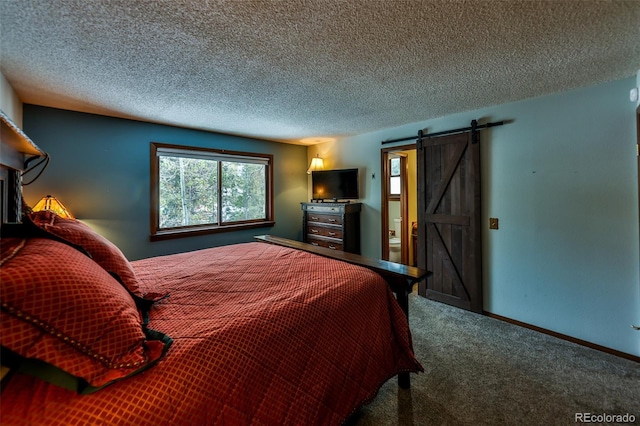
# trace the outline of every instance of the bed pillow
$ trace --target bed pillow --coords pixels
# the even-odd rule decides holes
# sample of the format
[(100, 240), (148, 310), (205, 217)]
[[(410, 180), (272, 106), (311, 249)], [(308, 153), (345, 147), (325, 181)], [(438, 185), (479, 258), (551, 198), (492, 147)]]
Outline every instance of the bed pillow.
[(170, 339), (159, 333), (149, 332), (141, 325), (141, 318), (134, 301), (125, 288), (95, 262), (71, 246), (51, 239), (41, 238), (21, 239), (4, 237), (0, 249), (0, 309), (0, 338), (4, 365), (6, 355), (13, 364), (8, 366), (24, 371), (24, 364), (34, 369), (26, 372), (83, 393), (94, 391), (145, 369), (161, 358), (171, 343)]
[(28, 219), (37, 227), (52, 235), (65, 241), (76, 247), (80, 247), (96, 262), (109, 273), (113, 275), (128, 289), (130, 293), (142, 299), (157, 300), (166, 295), (148, 292), (144, 293), (129, 261), (117, 246), (85, 224), (75, 219), (69, 219), (63, 218), (50, 211), (39, 211), (27, 215)]

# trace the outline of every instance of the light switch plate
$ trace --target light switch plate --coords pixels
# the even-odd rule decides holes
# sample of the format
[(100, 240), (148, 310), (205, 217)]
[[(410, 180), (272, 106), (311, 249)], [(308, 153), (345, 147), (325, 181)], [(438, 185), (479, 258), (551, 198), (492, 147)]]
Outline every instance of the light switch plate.
[(489, 229), (499, 229), (499, 223), (498, 218), (489, 218)]

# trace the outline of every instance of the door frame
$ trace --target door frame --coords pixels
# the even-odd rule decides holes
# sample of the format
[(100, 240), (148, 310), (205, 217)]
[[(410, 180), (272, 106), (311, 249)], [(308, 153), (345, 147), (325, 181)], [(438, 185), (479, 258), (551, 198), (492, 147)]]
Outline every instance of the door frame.
[[(415, 150), (417, 145), (414, 143), (410, 144), (402, 145), (381, 149), (381, 166), (382, 174), (381, 195), (382, 202), (381, 215), (381, 258), (385, 260), (389, 260), (389, 216), (388, 212), (389, 202), (389, 198), (388, 185), (390, 177), (389, 160), (391, 153), (400, 151)], [(408, 211), (407, 177), (406, 168), (401, 174), (401, 215), (403, 219), (401, 237), (402, 245), (401, 260), (403, 264), (408, 264), (409, 260), (409, 254), (408, 243), (409, 233), (407, 225)]]

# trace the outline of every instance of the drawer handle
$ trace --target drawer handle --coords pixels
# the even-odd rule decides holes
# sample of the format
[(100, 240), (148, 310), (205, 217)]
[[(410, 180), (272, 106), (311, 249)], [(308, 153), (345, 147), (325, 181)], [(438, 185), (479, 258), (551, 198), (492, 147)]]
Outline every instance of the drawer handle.
[(311, 216), (310, 219), (313, 220), (320, 220), (318, 219), (320, 218), (316, 217)]
[(337, 234), (334, 232), (330, 232), (329, 231), (328, 236), (334, 236)]
[(315, 242), (311, 242), (311, 244), (315, 246), (319, 246), (319, 244)]
[(309, 230), (313, 233), (318, 233), (319, 231), (315, 229), (311, 229)]
[(337, 250), (337, 248), (335, 246), (331, 245), (330, 244), (328, 248), (332, 249), (333, 250)]
[(333, 219), (329, 219), (329, 222), (335, 222), (338, 220), (331, 218)]

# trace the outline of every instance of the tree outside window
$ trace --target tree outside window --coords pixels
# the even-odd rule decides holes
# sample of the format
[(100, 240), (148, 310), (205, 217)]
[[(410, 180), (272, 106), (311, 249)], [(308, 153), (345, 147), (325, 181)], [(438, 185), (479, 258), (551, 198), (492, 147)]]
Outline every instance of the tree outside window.
[(152, 143), (151, 240), (206, 233), (228, 231), (250, 227), (273, 226), (272, 199), (272, 156), (265, 154), (244, 153)]

